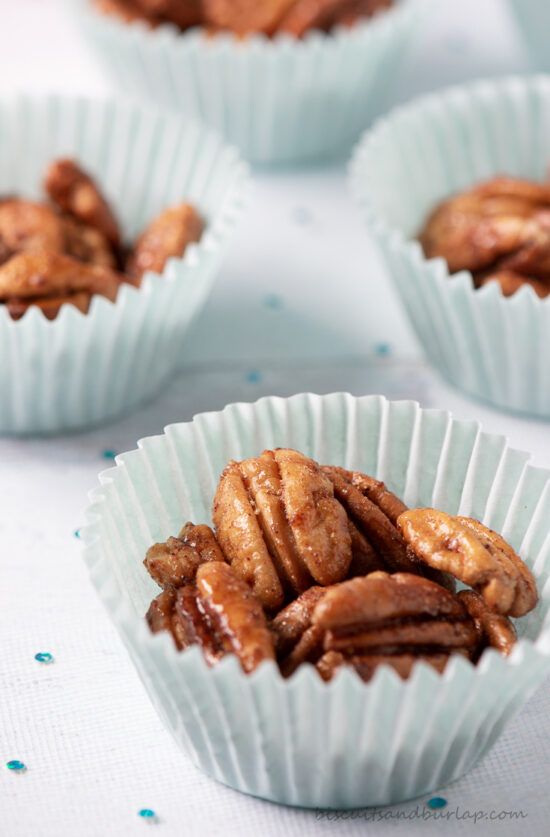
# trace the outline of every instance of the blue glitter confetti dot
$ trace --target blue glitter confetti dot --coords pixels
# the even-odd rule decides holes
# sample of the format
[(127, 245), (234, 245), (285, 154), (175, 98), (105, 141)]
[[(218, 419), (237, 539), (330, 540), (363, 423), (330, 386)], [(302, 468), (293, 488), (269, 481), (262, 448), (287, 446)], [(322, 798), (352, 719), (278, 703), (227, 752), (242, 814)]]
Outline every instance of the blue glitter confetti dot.
[(447, 800), (441, 797), (435, 797), (430, 799), (427, 804), (429, 808), (436, 809), (444, 808), (447, 804)]
[(104, 450), (102, 453), (102, 458), (110, 460), (114, 460), (117, 454), (116, 451), (112, 450)]
[(268, 308), (275, 310), (281, 310), (283, 307), (283, 301), (281, 297), (275, 294), (269, 294), (264, 299), (264, 305)]
[(74, 531), (74, 535), (76, 538), (80, 538), (80, 530), (78, 529)]
[(246, 381), (251, 384), (256, 384), (262, 381), (262, 375), (260, 371), (256, 370), (250, 370), (246, 375)]
[(12, 760), (8, 761), (6, 765), (9, 770), (19, 772), (25, 771), (26, 767), (24, 763), (18, 760)]
[(144, 819), (152, 819), (156, 816), (154, 811), (150, 809), (141, 809), (138, 813), (139, 816)]
[(388, 356), (391, 352), (391, 348), (389, 344), (385, 343), (380, 343), (375, 346), (375, 351), (376, 355), (380, 357), (384, 357)]
[(40, 652), (35, 655), (34, 659), (41, 663), (49, 663), (53, 661), (53, 655), (48, 652)]

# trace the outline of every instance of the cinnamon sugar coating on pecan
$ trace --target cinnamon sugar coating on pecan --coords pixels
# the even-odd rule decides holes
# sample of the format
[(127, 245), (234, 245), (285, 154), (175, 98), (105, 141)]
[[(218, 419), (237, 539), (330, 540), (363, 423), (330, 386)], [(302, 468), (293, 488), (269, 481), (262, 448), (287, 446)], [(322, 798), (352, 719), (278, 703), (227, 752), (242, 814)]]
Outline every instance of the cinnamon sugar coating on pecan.
[(260, 457), (239, 463), (231, 462), (224, 471), (217, 490), (213, 508), (213, 519), (218, 540), (224, 553), (233, 567), (250, 585), (268, 611), (282, 607), (285, 592), (295, 595), (314, 583), (328, 585), (345, 578), (351, 562), (351, 539), (344, 510), (334, 497), (332, 485), (316, 463), (296, 451), (278, 449), (264, 452)]
[(0, 201), (0, 264), (16, 254), (22, 252), (50, 251), (56, 253), (61, 253), (64, 249), (64, 234), (62, 221), (53, 209), (42, 204), (17, 198), (10, 198)]
[(518, 617), (526, 614), (535, 606), (537, 599), (536, 585), (530, 572), (524, 563), (514, 551), (500, 536), (477, 521), (467, 518), (451, 516), (443, 512), (432, 509), (418, 509), (401, 514), (397, 524), (404, 537), (420, 560), (436, 568), (449, 572), (461, 581), (481, 593), (491, 609), (499, 613)]
[(458, 593), (458, 597), (465, 606), (473, 621), (478, 635), (478, 642), (477, 657), (487, 647), (493, 647), (505, 656), (509, 655), (517, 641), (517, 635), (514, 627), (509, 618), (491, 610), (481, 595), (471, 590), (464, 590)]
[(187, 522), (177, 538), (171, 537), (166, 542), (153, 545), (148, 551), (144, 563), (151, 577), (164, 589), (170, 589), (193, 583), (199, 566), (206, 561), (224, 561), (223, 554), (210, 527), (203, 525), (196, 526)]
[(472, 272), (475, 284), (479, 287), (496, 280), (501, 285), (504, 295), (509, 296), (525, 285), (531, 286), (539, 297), (550, 295), (550, 186), (510, 177), (496, 177), (451, 197), (435, 208), (418, 237), (428, 258), (440, 257), (446, 259), (451, 274), (464, 269)]
[(275, 660), (275, 654), (273, 638), (268, 627), (264, 611), (247, 584), (242, 580), (228, 564), (219, 562), (208, 562), (201, 565), (197, 572), (197, 589), (201, 608), (219, 637), (225, 650), (236, 654), (245, 672), (252, 672), (263, 660)]
[(204, 223), (196, 210), (189, 204), (183, 204), (165, 210), (159, 214), (139, 236), (129, 257), (126, 267), (128, 274), (139, 280), (146, 271), (162, 272), (169, 258), (182, 258), (189, 244), (199, 242), (204, 228)]
[(117, 221), (109, 204), (92, 178), (72, 160), (68, 158), (62, 158), (52, 162), (46, 172), (44, 183), (45, 190), (55, 204), (62, 210), (86, 225), (101, 232), (116, 249), (120, 243), (120, 234)]
[(0, 266), (0, 302), (5, 303), (13, 317), (21, 316), (30, 305), (40, 306), (47, 316), (55, 317), (64, 302), (71, 302), (86, 312), (92, 295), (101, 294), (114, 302), (120, 286), (125, 281), (125, 277), (108, 268), (94, 265), (87, 265), (61, 253), (40, 251), (19, 253)]

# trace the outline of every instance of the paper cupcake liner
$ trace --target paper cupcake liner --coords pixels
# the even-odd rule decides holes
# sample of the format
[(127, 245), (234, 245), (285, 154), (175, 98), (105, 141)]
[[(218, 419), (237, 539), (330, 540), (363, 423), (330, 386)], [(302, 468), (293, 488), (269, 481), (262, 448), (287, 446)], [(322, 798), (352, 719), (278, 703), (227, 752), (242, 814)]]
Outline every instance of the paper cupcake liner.
[(93, 297), (89, 313), (84, 315), (71, 305), (65, 305), (56, 319), (50, 322), (32, 306), (20, 321), (13, 321), (4, 306), (0, 306), (0, 433), (22, 434), (55, 432), (86, 427), (128, 411), (156, 393), (180, 363), (187, 329), (207, 297), (242, 206), (248, 184), (247, 166), (239, 160), (237, 152), (205, 129), (171, 114), (119, 102), (75, 98), (19, 96), (0, 102), (0, 194), (16, 194), (36, 199), (42, 196), (41, 183), (47, 164), (57, 156), (71, 155), (95, 176), (117, 212), (125, 236), (130, 240), (163, 208), (187, 200), (196, 205), (208, 224), (200, 242), (188, 248), (183, 259), (171, 258), (162, 275), (148, 272), (140, 289), (122, 285), (115, 304), (100, 296)]
[[(92, 582), (125, 642), (154, 705), (181, 747), (206, 774), (238, 790), (285, 804), (325, 808), (344, 808), (395, 803), (441, 787), (464, 773), (491, 747), (512, 714), (526, 701), (550, 669), (550, 535), (550, 473), (528, 465), (528, 454), (509, 449), (504, 438), (483, 433), (477, 423), (454, 421), (448, 413), (421, 409), (415, 402), (390, 402), (379, 396), (357, 398), (344, 394), (321, 396), (303, 394), (288, 399), (264, 398), (254, 404), (233, 404), (221, 412), (198, 415), (192, 422), (170, 425), (163, 435), (142, 440), (138, 450), (117, 457), (118, 466), (100, 475), (101, 487), (92, 492), (86, 527), (81, 531)], [(149, 545), (179, 531), (184, 521), (207, 522), (218, 478), (228, 460), (253, 456), (273, 446), (292, 446), (323, 462), (358, 469), (382, 479), (410, 505), (434, 505), (453, 513), (475, 516), (503, 533), (525, 559), (537, 579), (540, 598), (537, 608), (517, 625), (522, 638), (508, 659), (488, 649), (477, 667), (457, 656), (441, 676), (425, 664), (418, 664), (406, 683), (385, 665), (368, 685), (353, 672), (343, 671), (328, 685), (306, 664), (285, 682), (274, 663), (264, 663), (253, 675), (245, 675), (234, 657), (209, 670), (198, 648), (178, 654), (169, 635), (150, 634), (143, 615), (158, 590), (141, 563)]]
[(525, 39), (533, 69), (549, 71), (550, 67), (550, 52), (548, 44), (548, 34), (550, 30), (550, 7), (546, 0), (507, 0), (510, 8)]
[(406, 45), (434, 0), (399, 0), (399, 7), (349, 30), (340, 30), (330, 35), (314, 32), (302, 40), (285, 37), (270, 40), (258, 35), (240, 42), (228, 34), (207, 39), (199, 28), (182, 34), (174, 26), (164, 25), (151, 32), (142, 22), (128, 24), (94, 10), (89, 0), (67, 0), (77, 17), (82, 33), (98, 54), (111, 78), (128, 92), (163, 102), (210, 125), (239, 147), (247, 158), (258, 163), (285, 163), (345, 154), (379, 109), (380, 98), (396, 73)]
[(431, 363), (454, 385), (472, 395), (506, 409), (550, 418), (550, 298), (541, 301), (530, 288), (523, 288), (511, 298), (505, 298), (496, 282), (476, 291), (471, 273), (463, 271), (450, 278), (447, 264), (441, 259), (426, 260), (415, 238), (432, 208), (442, 199), (485, 178), (503, 173), (541, 180), (547, 176), (550, 157), (548, 138), (550, 131), (550, 79), (543, 76), (480, 82), (431, 95), (398, 109), (377, 124), (362, 140), (351, 164), (351, 186), (371, 232), (381, 248), (408, 315)]

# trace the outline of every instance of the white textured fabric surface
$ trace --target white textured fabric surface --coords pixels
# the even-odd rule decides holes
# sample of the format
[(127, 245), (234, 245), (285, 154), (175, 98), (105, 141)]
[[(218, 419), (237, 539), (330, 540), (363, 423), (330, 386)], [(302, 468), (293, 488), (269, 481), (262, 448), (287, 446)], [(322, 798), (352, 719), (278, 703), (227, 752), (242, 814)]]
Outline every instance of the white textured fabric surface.
[[(540, 835), (548, 833), (550, 761), (550, 681), (538, 692), (478, 768), (440, 793), (449, 803), (437, 816), (424, 807), (425, 799), (387, 809), (320, 818), (314, 812), (288, 809), (242, 796), (202, 776), (177, 749), (151, 707), (122, 646), (89, 585), (76, 536), (88, 490), (97, 483), (97, 472), (110, 465), (103, 452), (131, 449), (139, 437), (160, 432), (164, 425), (235, 400), (253, 400), (264, 394), (341, 390), (420, 399), (422, 405), (451, 409), (459, 417), (481, 419), (487, 430), (508, 434), (513, 445), (532, 451), (536, 463), (550, 468), (549, 425), (502, 415), (461, 397), (443, 385), (417, 361), (419, 350), (363, 233), (359, 215), (347, 197), (342, 167), (328, 171), (259, 177), (254, 207), (244, 224), (208, 306), (189, 339), (185, 372), (160, 400), (130, 418), (91, 433), (52, 440), (0, 440), (0, 834), (21, 837), (136, 837), (149, 828), (163, 837), (202, 835), (377, 835), (381, 834)], [(57, 0), (0, 0), (0, 91), (22, 88), (100, 92), (106, 89), (92, 59), (74, 38)], [(441, 1), (441, 16), (413, 56), (412, 70), (394, 93), (394, 99), (472, 75), (523, 69), (525, 62), (498, 0), (464, 0), (459, 4)], [(9, 759), (21, 759), (29, 767), (23, 775), (11, 773), (4, 766)], [(154, 808), (160, 820), (155, 825), (139, 820), (139, 809)], [(52, 652), (56, 661), (48, 667), (33, 660), (38, 651)], [(368, 366), (356, 358), (379, 353)], [(377, 287), (365, 282), (366, 272)]]

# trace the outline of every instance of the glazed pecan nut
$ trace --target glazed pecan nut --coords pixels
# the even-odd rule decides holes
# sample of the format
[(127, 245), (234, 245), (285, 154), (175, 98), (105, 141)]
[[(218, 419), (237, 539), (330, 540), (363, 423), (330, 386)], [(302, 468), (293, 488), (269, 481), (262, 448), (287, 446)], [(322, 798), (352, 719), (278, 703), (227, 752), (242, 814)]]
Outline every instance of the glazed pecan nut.
[(252, 672), (262, 661), (275, 659), (274, 642), (261, 605), (248, 586), (228, 564), (220, 562), (206, 562), (199, 567), (196, 580), (200, 606), (212, 627), (219, 637), (225, 650), (236, 654), (245, 672)]
[(200, 565), (207, 561), (224, 561), (224, 557), (212, 531), (209, 526), (187, 523), (182, 530), (177, 538), (170, 537), (166, 542), (153, 545), (148, 551), (145, 559), (144, 564), (152, 578), (165, 590), (171, 589), (194, 583), (197, 571)]
[(135, 3), (145, 16), (154, 21), (168, 21), (173, 23), (178, 26), (183, 30), (198, 25), (202, 22), (203, 0), (159, 0), (134, 0)]
[(469, 654), (474, 652), (479, 639), (474, 626), (464, 605), (454, 594), (429, 580), (418, 576), (404, 573), (389, 574), (384, 572), (375, 572), (365, 577), (357, 577), (338, 585), (327, 591), (315, 608), (311, 624), (324, 630), (324, 650), (340, 652), (346, 658), (374, 657), (413, 654), (428, 656), (432, 654), (448, 654), (458, 651)]
[(478, 635), (478, 643), (477, 657), (487, 647), (493, 647), (505, 656), (509, 655), (517, 641), (517, 635), (514, 627), (507, 616), (496, 613), (490, 609), (481, 595), (471, 590), (464, 590), (458, 593), (458, 597), (465, 606), (473, 621)]
[(363, 537), (373, 548), (379, 560), (376, 569), (417, 573), (422, 572), (419, 562), (410, 556), (404, 541), (392, 520), (407, 508), (396, 496), (387, 491), (384, 485), (365, 475), (330, 466), (324, 466), (323, 470), (333, 484), (335, 495), (346, 510), (351, 521)]
[(117, 222), (109, 204), (91, 177), (85, 172), (71, 159), (60, 159), (51, 163), (46, 173), (44, 183), (46, 191), (54, 203), (60, 207), (63, 211), (73, 216), (84, 224), (96, 229), (103, 234), (114, 247), (118, 248), (120, 241), (120, 234)]
[(165, 210), (153, 220), (138, 238), (128, 260), (126, 267), (128, 274), (138, 281), (146, 271), (162, 272), (169, 258), (175, 257), (180, 258), (184, 255), (188, 245), (199, 241), (203, 232), (204, 224), (197, 211), (190, 204), (184, 204)]
[(258, 458), (228, 465), (219, 483), (213, 507), (213, 519), (218, 540), (226, 557), (239, 574), (248, 582), (266, 609), (275, 610), (283, 604), (285, 591), (300, 592), (315, 582), (325, 586), (346, 578), (351, 560), (351, 540), (345, 511), (334, 497), (332, 485), (316, 463), (296, 451), (281, 449), (265, 452)]
[(6, 303), (9, 310), (16, 316), (21, 315), (31, 304), (41, 307), (46, 315), (55, 316), (64, 302), (70, 302), (86, 311), (92, 294), (100, 294), (114, 302), (120, 286), (126, 280), (123, 276), (108, 268), (94, 265), (87, 265), (61, 253), (40, 251), (19, 253), (0, 266), (0, 302)]
[(491, 609), (499, 613), (516, 617), (523, 616), (535, 606), (537, 601), (536, 585), (530, 571), (512, 549), (500, 536), (477, 521), (461, 517), (453, 517), (443, 512), (432, 509), (419, 509), (403, 513), (398, 520), (398, 526), (403, 536), (420, 560), (433, 567), (450, 573), (464, 583), (480, 592)]
[(325, 588), (318, 586), (312, 586), (305, 591), (296, 599), (290, 603), (273, 618), (270, 624), (270, 628), (274, 634), (276, 651), (279, 657), (284, 658), (294, 648), (311, 624), (314, 608), (329, 588)]
[(292, 6), (295, 0), (204, 0), (203, 4), (204, 8), (205, 23), (220, 29), (230, 30), (241, 36), (255, 32), (259, 32), (269, 35), (274, 33), (287, 9)]
[(24, 252), (50, 251), (56, 253), (61, 253), (64, 249), (64, 234), (62, 221), (52, 208), (38, 203), (15, 198), (0, 200), (0, 240), (2, 255), (0, 259), (0, 264), (17, 253)]

